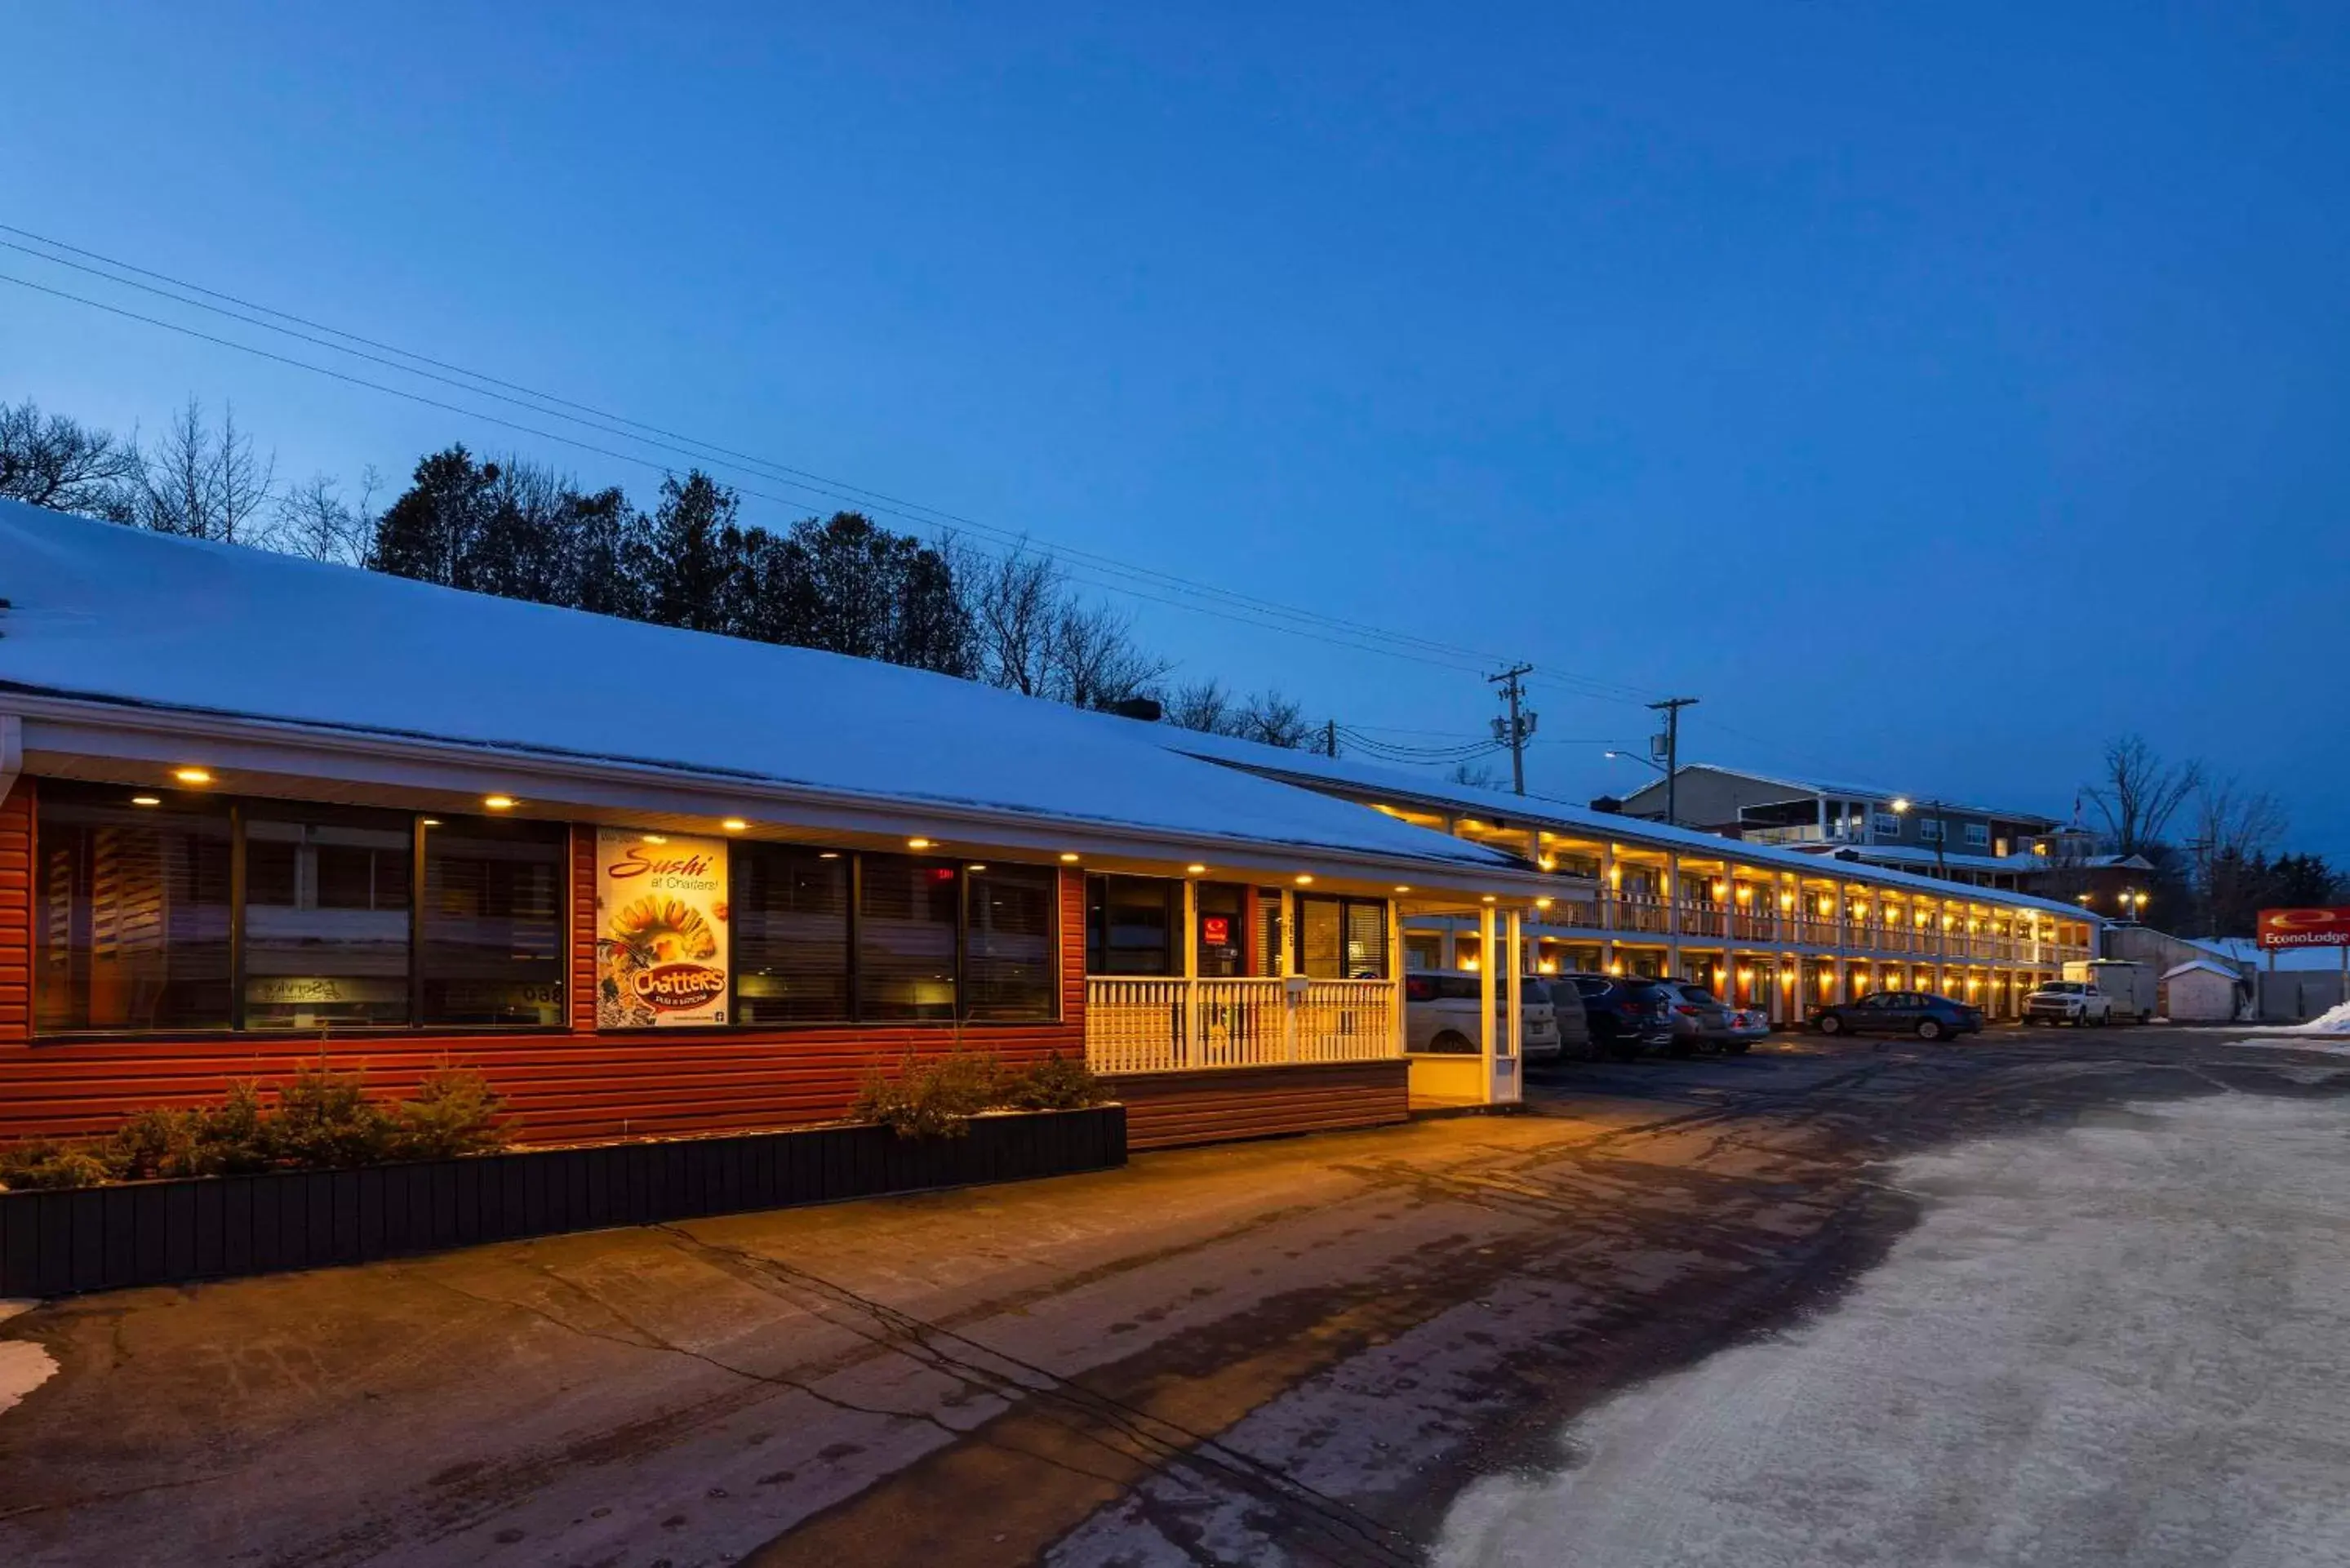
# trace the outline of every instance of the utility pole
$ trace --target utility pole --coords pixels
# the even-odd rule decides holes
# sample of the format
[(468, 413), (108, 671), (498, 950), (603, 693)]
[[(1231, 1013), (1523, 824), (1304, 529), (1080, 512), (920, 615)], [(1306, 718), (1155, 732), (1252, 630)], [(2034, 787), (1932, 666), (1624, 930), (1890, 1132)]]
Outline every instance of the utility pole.
[(1338, 754), (1336, 719), (1326, 720), (1324, 742), (1324, 752), (1326, 757), (1335, 760)]
[(1678, 722), (1679, 711), (1685, 707), (1698, 704), (1700, 700), (1693, 697), (1672, 697), (1647, 704), (1653, 711), (1662, 711), (1666, 716), (1666, 748), (1667, 821), (1669, 826), (1677, 826)]
[(1509, 746), (1513, 758), (1513, 785), (1514, 794), (1524, 795), (1523, 749), (1535, 729), (1538, 714), (1521, 711), (1523, 693), (1522, 677), (1532, 672), (1532, 665), (1521, 663), (1488, 679), (1489, 683), (1499, 684), (1509, 709), (1508, 718), (1492, 720), (1492, 732), (1496, 741)]

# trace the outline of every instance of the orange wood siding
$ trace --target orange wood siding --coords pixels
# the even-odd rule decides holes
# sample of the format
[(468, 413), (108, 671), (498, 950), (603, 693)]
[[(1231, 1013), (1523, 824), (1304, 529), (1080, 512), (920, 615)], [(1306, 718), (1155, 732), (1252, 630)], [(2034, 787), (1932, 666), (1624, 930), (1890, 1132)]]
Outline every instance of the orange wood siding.
[(1409, 1114), (1409, 1064), (1398, 1060), (1129, 1075), (1112, 1080), (1117, 1096), (1128, 1107), (1128, 1147), (1142, 1149), (1306, 1132), (1371, 1127), (1405, 1121)]
[(35, 781), (20, 776), (0, 805), (0, 1048), (25, 1044), (30, 1035), (32, 824)]
[(546, 1033), (400, 1033), (332, 1038), (215, 1034), (110, 1042), (32, 1041), (29, 1029), (30, 781), (22, 781), (0, 810), (0, 1138), (106, 1133), (130, 1109), (216, 1099), (234, 1078), (276, 1079), (311, 1062), (366, 1071), (377, 1094), (406, 1093), (421, 1075), (442, 1064), (479, 1069), (507, 1099), (520, 1142), (557, 1142), (630, 1136), (748, 1130), (805, 1124), (841, 1116), (868, 1066), (892, 1066), (909, 1052), (932, 1057), (962, 1046), (1025, 1062), (1055, 1051), (1081, 1060), (1084, 1051), (1084, 877), (1065, 869), (1059, 881), (1062, 1019), (1044, 1023), (650, 1032), (598, 1035), (593, 1029), (593, 828), (573, 829), (571, 1030)]

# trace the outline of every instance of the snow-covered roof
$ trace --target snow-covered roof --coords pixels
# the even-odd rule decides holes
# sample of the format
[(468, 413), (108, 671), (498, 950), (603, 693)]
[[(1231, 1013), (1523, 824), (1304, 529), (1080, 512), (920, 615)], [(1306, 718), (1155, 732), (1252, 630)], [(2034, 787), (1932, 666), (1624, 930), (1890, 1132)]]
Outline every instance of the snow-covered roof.
[[(1129, 725), (1171, 750), (1315, 787), (1354, 791), (1489, 821), (1500, 820), (1581, 836), (1681, 850), (1819, 876), (1824, 868), (1814, 855), (1592, 809), (1584, 805), (1535, 794), (1523, 795), (1431, 779), (1394, 767), (1191, 731), (1171, 725), (1105, 718), (1103, 723)], [(1839, 877), (1946, 897), (2034, 909), (2076, 919), (2085, 918), (2079, 906), (1852, 862), (1837, 861)]]
[(2231, 966), (2212, 959), (2197, 958), (2176, 965), (2163, 971), (2161, 978), (2167, 980), (2192, 971), (2210, 972), (2234, 981), (2241, 978), (2240, 971)]
[(2201, 940), (2198, 944), (2262, 970), (2337, 971), (2344, 964), (2343, 950), (2336, 947), (2292, 947), (2272, 950), (2261, 948), (2256, 940), (2246, 936)]
[[(1680, 763), (1679, 774), (1684, 777), (1691, 772), (1705, 772), (1791, 790), (1804, 795), (1846, 796), (1867, 800), (1891, 800), (1906, 793), (1877, 785), (1799, 779), (1742, 767), (1702, 762)], [(1951, 799), (1935, 798), (1918, 804), (1933, 805), (1934, 810), (2008, 820), (2055, 825), (2060, 820), (2045, 814), (1973, 805)], [(1662, 779), (1645, 784), (1627, 796), (1627, 801), (1663, 789)]]
[(1317, 794), (1170, 753), (1137, 728), (955, 678), (806, 649), (754, 643), (478, 595), (249, 548), (183, 540), (0, 501), (0, 708), (10, 691), (546, 756), (595, 759), (868, 799), (879, 805), (953, 805), (1013, 818), (1098, 825), (1470, 868), (1516, 866), (1500, 853)]

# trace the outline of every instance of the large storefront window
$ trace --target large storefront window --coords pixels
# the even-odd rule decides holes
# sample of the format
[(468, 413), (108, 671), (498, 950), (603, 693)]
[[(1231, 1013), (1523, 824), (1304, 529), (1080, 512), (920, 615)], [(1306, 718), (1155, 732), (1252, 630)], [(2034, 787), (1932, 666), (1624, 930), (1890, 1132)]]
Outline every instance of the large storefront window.
[(414, 819), (404, 815), (331, 808), (299, 808), (272, 803), (247, 807), (244, 821), (243, 1023), (251, 1029), (403, 1024), (411, 1018), (411, 935)]
[(951, 1020), (956, 1016), (958, 930), (961, 896), (960, 873), (951, 863), (899, 856), (870, 855), (860, 857), (857, 963), (858, 1017), (867, 1023)]
[(765, 844), (736, 845), (731, 859), (736, 1022), (762, 1025), (848, 1021), (852, 1016), (849, 976), (851, 857), (845, 853)]
[(1087, 877), (1087, 970), (1090, 974), (1105, 976), (1163, 976), (1182, 974), (1183, 963), (1179, 943), (1181, 933), (1182, 883), (1162, 878), (1097, 875)]
[(232, 1022), (231, 871), (233, 843), (229, 813), (213, 802), (168, 800), (116, 788), (88, 791), (48, 782), (41, 787), (34, 866), (33, 949), (36, 1029), (41, 1033), (226, 1029)]
[(964, 982), (965, 1017), (976, 1021), (1048, 1019), (1054, 1015), (1059, 968), (1055, 940), (1057, 873), (1042, 867), (995, 866), (971, 869), (966, 877), (967, 921)]
[(563, 1023), (567, 831), (562, 825), (454, 818), (444, 821), (424, 819), (424, 895), (420, 912), (421, 1017), (426, 1025), (542, 1026)]

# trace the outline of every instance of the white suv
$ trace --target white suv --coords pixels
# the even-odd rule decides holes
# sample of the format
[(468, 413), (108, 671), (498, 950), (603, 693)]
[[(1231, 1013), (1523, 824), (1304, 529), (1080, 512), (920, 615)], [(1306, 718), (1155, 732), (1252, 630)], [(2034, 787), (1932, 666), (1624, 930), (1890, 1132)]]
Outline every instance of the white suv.
[[(1465, 971), (1430, 971), (1407, 973), (1404, 983), (1408, 1052), (1434, 1054), (1477, 1054), (1480, 1050), (1479, 1009), (1482, 982), (1479, 972)], [(1557, 1057), (1562, 1047), (1555, 1007), (1535, 977), (1527, 977), (1522, 987), (1523, 1054), (1528, 1061)], [(1496, 1035), (1506, 1027), (1506, 986), (1501, 977), (1495, 977)]]

